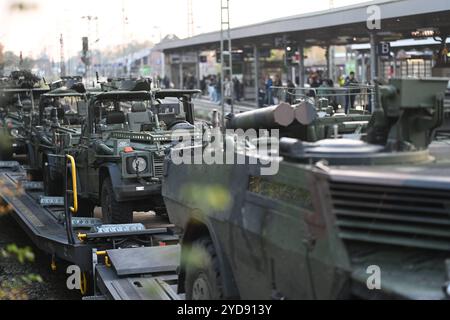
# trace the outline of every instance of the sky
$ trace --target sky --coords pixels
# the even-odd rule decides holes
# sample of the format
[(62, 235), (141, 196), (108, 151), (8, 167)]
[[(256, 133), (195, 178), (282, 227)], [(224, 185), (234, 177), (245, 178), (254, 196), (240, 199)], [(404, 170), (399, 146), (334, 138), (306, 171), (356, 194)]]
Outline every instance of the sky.
[[(42, 53), (46, 53), (56, 60), (59, 60), (59, 38), (62, 33), (64, 38), (66, 58), (75, 55), (81, 48), (81, 37), (89, 35), (92, 49), (118, 45), (133, 40), (140, 41), (149, 40), (159, 43), (159, 37), (172, 33), (184, 39), (188, 33), (188, 0), (45, 0), (0, 0), (0, 41), (7, 50), (18, 53), (22, 51), (24, 56), (38, 57)], [(231, 28), (256, 23), (267, 20), (330, 8), (330, 1), (336, 7), (365, 2), (364, 0), (230, 0)], [(220, 29), (220, 0), (192, 0), (192, 7), (195, 35)], [(87, 16), (98, 17), (88, 22)], [(123, 23), (125, 15), (127, 23)]]

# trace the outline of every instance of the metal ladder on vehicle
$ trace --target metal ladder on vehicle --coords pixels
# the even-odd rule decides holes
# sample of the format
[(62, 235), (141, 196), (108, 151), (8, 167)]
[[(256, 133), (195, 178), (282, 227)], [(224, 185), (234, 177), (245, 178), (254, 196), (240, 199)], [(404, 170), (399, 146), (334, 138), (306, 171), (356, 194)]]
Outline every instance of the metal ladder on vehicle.
[[(221, 35), (220, 40), (221, 62), (221, 98), (222, 120), (222, 127), (226, 126), (225, 125), (225, 103), (230, 102), (231, 109), (231, 113), (234, 113), (233, 88), (232, 79), (233, 81), (232, 60), (232, 48), (231, 41), (230, 18), (230, 13), (229, 0), (221, 0)], [(225, 79), (229, 79), (230, 90), (228, 91), (230, 96), (225, 96)]]

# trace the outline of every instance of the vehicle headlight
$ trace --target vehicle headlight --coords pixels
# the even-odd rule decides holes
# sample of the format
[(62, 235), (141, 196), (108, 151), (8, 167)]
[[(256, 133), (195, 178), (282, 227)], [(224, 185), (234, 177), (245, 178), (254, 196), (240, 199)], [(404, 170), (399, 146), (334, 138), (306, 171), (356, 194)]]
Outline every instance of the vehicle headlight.
[(19, 130), (15, 128), (13, 129), (11, 129), (10, 132), (11, 136), (16, 138), (19, 137)]
[(130, 168), (129, 168), (131, 172), (136, 172), (141, 173), (147, 170), (147, 166), (148, 166), (147, 160), (143, 157), (137, 157), (135, 158), (131, 158), (130, 164)]

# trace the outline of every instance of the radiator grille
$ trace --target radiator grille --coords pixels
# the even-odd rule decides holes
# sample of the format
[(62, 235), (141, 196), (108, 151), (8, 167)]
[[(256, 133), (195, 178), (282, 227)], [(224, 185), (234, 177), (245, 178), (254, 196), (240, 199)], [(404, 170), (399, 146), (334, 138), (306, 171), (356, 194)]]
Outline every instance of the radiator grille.
[(158, 178), (162, 178), (163, 177), (164, 167), (164, 157), (162, 157), (154, 156), (153, 158), (154, 176)]
[(338, 183), (331, 182), (330, 187), (333, 209), (340, 237), (345, 240), (352, 240), (440, 250), (450, 250), (450, 191), (403, 187), (389, 187), (364, 184)]

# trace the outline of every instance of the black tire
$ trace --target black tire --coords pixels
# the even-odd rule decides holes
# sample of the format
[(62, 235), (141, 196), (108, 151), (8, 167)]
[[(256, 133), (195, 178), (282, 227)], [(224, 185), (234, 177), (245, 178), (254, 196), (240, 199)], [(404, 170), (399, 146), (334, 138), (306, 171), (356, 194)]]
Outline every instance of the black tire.
[(163, 217), (168, 216), (167, 211), (168, 210), (164, 207), (156, 207), (158, 208), (154, 208), (155, 215), (161, 217)]
[(208, 236), (195, 241), (186, 253), (184, 261), (186, 271), (185, 282), (186, 300), (218, 300), (223, 299), (223, 288), (222, 281), (217, 254), (211, 239)]
[(47, 196), (63, 196), (64, 194), (64, 189), (63, 182), (61, 178), (52, 178), (49, 167), (48, 163), (44, 163), (43, 174), (44, 190), (44, 194)]
[(155, 214), (157, 216), (167, 216), (167, 209), (166, 209), (164, 201), (162, 197), (158, 196), (159, 197), (154, 197), (151, 202), (152, 202), (152, 210)]
[(9, 161), (13, 160), (13, 154), (12, 149), (9, 145), (9, 140), (7, 139), (3, 139), (6, 141), (1, 140), (0, 143), (0, 161)]
[(128, 202), (118, 202), (115, 197), (112, 186), (111, 179), (108, 177), (103, 181), (101, 195), (102, 219), (105, 224), (123, 224), (132, 223), (133, 219), (133, 208), (132, 203)]
[(91, 200), (78, 197), (78, 211), (76, 215), (74, 216), (79, 217), (87, 217), (89, 218), (94, 216), (94, 213), (95, 205)]

